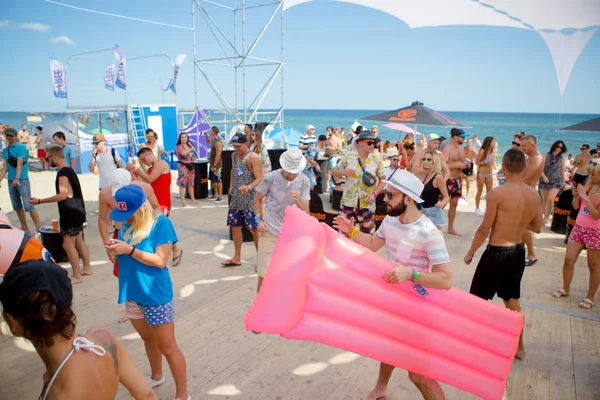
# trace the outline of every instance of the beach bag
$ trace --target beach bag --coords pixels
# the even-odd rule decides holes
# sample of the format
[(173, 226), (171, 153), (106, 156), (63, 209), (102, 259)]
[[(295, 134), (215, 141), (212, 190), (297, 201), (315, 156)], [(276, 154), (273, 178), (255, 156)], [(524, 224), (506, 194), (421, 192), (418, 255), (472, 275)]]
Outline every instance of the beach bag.
[(368, 171), (365, 170), (360, 159), (361, 158), (357, 158), (359, 164), (362, 169), (363, 170), (361, 179), (364, 185), (370, 187), (374, 186), (377, 182), (377, 177)]

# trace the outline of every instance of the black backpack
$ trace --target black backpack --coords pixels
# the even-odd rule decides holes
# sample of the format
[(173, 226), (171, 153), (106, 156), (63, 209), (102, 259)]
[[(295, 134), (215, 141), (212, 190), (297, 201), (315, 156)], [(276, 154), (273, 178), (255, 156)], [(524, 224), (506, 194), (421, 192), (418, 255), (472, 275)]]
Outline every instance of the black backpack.
[[(114, 148), (111, 148), (111, 154), (114, 162), (118, 169), (118, 164), (116, 158), (115, 152), (116, 154), (116, 152)], [(97, 157), (98, 153), (96, 153), (96, 155), (94, 157), (94, 161), (97, 166)]]

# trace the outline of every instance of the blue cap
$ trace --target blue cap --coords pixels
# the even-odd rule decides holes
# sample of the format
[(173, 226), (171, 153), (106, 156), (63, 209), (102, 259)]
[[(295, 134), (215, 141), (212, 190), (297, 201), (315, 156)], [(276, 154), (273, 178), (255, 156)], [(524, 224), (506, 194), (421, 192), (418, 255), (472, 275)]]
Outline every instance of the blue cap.
[(451, 131), (451, 137), (459, 136), (463, 138), (467, 138), (471, 136), (463, 130), (459, 128), (452, 128)]
[(145, 203), (147, 198), (143, 189), (137, 185), (126, 185), (116, 191), (114, 196), (116, 203), (116, 207), (110, 212), (110, 218), (114, 221), (123, 222), (131, 218), (136, 211)]

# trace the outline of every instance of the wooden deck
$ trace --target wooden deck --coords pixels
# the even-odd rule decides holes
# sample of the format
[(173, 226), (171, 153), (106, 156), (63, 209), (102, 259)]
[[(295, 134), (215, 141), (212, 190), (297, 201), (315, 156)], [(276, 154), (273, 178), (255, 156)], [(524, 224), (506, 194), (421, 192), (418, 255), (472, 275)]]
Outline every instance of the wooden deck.
[[(175, 209), (172, 214), (184, 253), (182, 265), (170, 269), (176, 294), (177, 338), (187, 360), (189, 389), (193, 399), (358, 399), (374, 386), (378, 370), (376, 361), (312, 342), (292, 341), (264, 334), (256, 335), (244, 331), (243, 318), (255, 295), (255, 252), (252, 244), (244, 244), (243, 257), (246, 262), (239, 268), (223, 269), (218, 264), (232, 255), (232, 243), (227, 239), (226, 206), (203, 200), (197, 209)], [(600, 306), (584, 312), (576, 306), (586, 293), (588, 274), (585, 252), (579, 259), (570, 297), (556, 300), (549, 294), (560, 286), (564, 249), (563, 238), (546, 230), (535, 239), (540, 261), (526, 270), (522, 286), (526, 325), (525, 330), (526, 360), (515, 362), (507, 382), (505, 399), (517, 400), (528, 399), (585, 400), (600, 399)], [(94, 215), (90, 214), (86, 238), (91, 251), (95, 275), (75, 287), (75, 305), (80, 333), (95, 324), (105, 324), (119, 336), (144, 373), (149, 369), (142, 342), (129, 323), (117, 324), (124, 309), (116, 304), (117, 284), (100, 242)], [(36, 399), (42, 386), (43, 365), (29, 343), (6, 336), (0, 338), (0, 400)], [(466, 266), (462, 261), (480, 219), (472, 213), (472, 208), (460, 206), (456, 228), (466, 236), (446, 238), (453, 263), (456, 286), (467, 290), (476, 265)], [(403, 371), (397, 370), (391, 380), (387, 399), (420, 399), (419, 395)], [(174, 386), (165, 360), (167, 383), (156, 390), (162, 400), (172, 398)], [(445, 385), (447, 399), (475, 399), (471, 395)], [(131, 398), (122, 388), (117, 399)], [(87, 210), (94, 210), (98, 204), (91, 202)]]

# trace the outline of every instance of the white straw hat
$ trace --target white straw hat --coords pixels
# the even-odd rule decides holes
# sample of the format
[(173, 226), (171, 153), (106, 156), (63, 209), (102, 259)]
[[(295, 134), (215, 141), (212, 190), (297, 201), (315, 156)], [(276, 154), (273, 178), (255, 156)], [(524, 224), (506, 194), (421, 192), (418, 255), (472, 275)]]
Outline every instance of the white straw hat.
[(296, 147), (290, 147), (288, 150), (281, 154), (279, 161), (282, 169), (287, 172), (291, 174), (295, 174), (299, 173), (305, 169), (307, 163), (306, 159), (300, 150)]
[(420, 197), (424, 187), (424, 185), (416, 176), (409, 172), (405, 170), (401, 170), (396, 173), (388, 180), (384, 180), (383, 182), (395, 188), (410, 197), (418, 203), (423, 203), (423, 201)]

